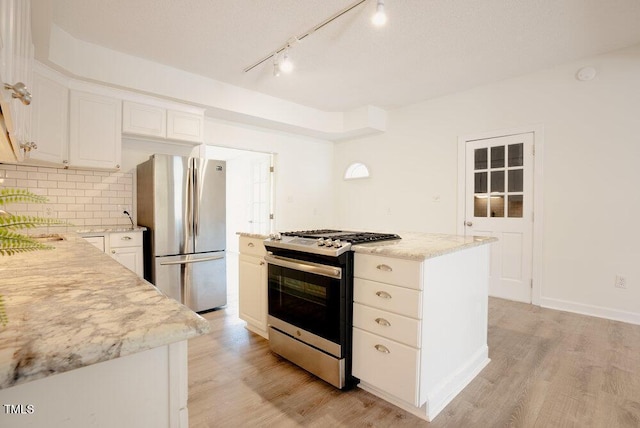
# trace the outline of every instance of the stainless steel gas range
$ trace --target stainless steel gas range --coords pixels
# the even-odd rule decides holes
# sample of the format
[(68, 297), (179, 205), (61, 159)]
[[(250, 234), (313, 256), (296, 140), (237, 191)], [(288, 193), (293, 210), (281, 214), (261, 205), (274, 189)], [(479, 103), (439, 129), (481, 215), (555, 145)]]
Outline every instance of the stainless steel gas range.
[(398, 235), (367, 232), (355, 232), (324, 229), (281, 233), (273, 235), (264, 242), (268, 254), (265, 258), (268, 264), (268, 317), (270, 346), (273, 351), (342, 390), (357, 385), (358, 380), (351, 375), (351, 346), (354, 257), (350, 247), (354, 244), (399, 239)]

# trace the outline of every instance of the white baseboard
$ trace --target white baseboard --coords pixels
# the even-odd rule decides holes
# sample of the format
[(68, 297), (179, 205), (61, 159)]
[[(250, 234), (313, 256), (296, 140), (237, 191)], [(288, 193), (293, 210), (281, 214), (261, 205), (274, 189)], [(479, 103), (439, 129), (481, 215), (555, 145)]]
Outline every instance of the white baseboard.
[(578, 303), (557, 299), (541, 297), (540, 302), (540, 306), (546, 308), (565, 311), (575, 313), (602, 318), (629, 323), (631, 324), (640, 325), (640, 313), (630, 312), (592, 305)]
[(428, 412), (429, 420), (432, 420), (438, 415), (491, 361), (488, 357), (488, 347), (485, 345), (479, 349), (476, 353), (451, 376), (443, 381), (442, 383), (428, 392)]

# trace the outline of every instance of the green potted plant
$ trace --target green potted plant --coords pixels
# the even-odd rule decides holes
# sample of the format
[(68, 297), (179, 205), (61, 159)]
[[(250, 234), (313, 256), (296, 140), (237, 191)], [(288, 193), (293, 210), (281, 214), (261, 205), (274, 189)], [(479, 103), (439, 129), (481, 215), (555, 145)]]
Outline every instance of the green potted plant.
[[(59, 224), (65, 223), (57, 219), (33, 216), (15, 215), (8, 212), (0, 208), (0, 256), (9, 256), (18, 253), (39, 250), (52, 249), (55, 247), (43, 243), (34, 238), (19, 232), (19, 230), (41, 226)], [(32, 202), (39, 203), (43, 203), (47, 201), (46, 197), (37, 195), (25, 189), (14, 189), (6, 188), (0, 190), (0, 204), (4, 209), (8, 203), (27, 203)], [(8, 321), (5, 308), (3, 296), (0, 293), (0, 324), (6, 325)]]

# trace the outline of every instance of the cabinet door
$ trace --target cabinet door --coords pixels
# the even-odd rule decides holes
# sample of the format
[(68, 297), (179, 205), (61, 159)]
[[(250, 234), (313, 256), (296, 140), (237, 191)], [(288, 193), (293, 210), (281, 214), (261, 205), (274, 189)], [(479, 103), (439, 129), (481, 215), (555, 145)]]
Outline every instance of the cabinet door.
[(120, 248), (112, 248), (110, 252), (111, 257), (130, 270), (136, 273), (138, 276), (143, 277), (143, 254), (142, 247), (124, 247)]
[(32, 111), (33, 140), (38, 148), (30, 151), (29, 155), (33, 159), (59, 164), (66, 164), (68, 160), (68, 140), (67, 135), (68, 113), (68, 89), (57, 82), (36, 73), (34, 75)]
[(177, 140), (194, 142), (203, 143), (204, 116), (192, 113), (169, 110), (167, 113), (167, 138)]
[(240, 254), (239, 259), (239, 317), (257, 328), (266, 332), (267, 326), (267, 274), (266, 263), (262, 258)]
[(166, 138), (166, 110), (162, 108), (125, 101), (123, 103), (123, 133), (155, 137)]
[(120, 100), (99, 95), (77, 91), (70, 91), (70, 136), (69, 140), (70, 158), (70, 166), (112, 169), (119, 169), (121, 161), (121, 122), (122, 110)]
[(20, 82), (26, 85), (28, 91), (31, 91), (34, 50), (31, 32), (31, 14), (29, 1), (15, 0), (1, 0), (0, 5), (0, 105), (11, 143), (11, 147), (18, 161), (22, 160), (23, 152), (20, 148), (21, 144), (30, 143), (32, 139), (31, 130), (31, 107), (22, 103), (19, 99), (11, 97), (14, 91), (4, 88), (5, 83), (12, 85)]

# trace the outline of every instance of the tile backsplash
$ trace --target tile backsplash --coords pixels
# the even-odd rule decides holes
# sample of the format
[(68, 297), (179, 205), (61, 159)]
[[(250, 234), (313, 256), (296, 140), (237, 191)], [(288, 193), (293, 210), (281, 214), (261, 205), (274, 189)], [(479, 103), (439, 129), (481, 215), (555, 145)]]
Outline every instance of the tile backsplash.
[(27, 189), (36, 194), (48, 197), (48, 203), (12, 203), (2, 208), (7, 211), (19, 215), (34, 215), (62, 219), (75, 226), (130, 225), (129, 219), (122, 211), (127, 210), (133, 215), (133, 173), (84, 170), (73, 170), (47, 167), (0, 164), (0, 188), (18, 188)]

